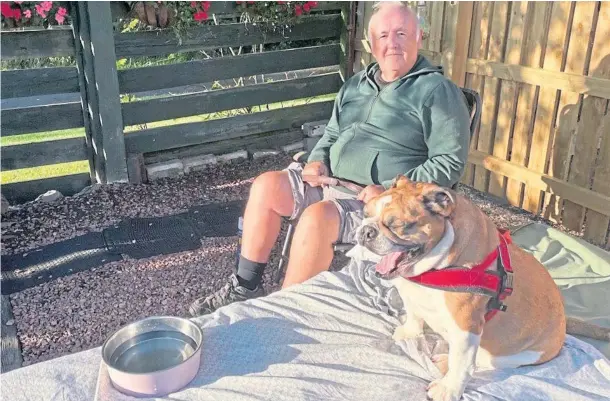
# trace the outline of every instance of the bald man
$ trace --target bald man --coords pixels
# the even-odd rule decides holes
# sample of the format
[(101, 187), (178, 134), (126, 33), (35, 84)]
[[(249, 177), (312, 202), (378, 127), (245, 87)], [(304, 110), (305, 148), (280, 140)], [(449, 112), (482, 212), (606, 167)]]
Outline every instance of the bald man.
[[(209, 313), (224, 305), (264, 295), (261, 279), (273, 246), (278, 238), (282, 216), (298, 220), (290, 251), (290, 258), (283, 284), (284, 288), (304, 281), (329, 268), (333, 257), (333, 242), (354, 243), (353, 233), (362, 220), (363, 203), (386, 190), (398, 173), (417, 181), (431, 182), (449, 187), (459, 181), (465, 168), (469, 144), (469, 115), (464, 96), (458, 87), (444, 77), (442, 67), (434, 66), (418, 53), (422, 37), (415, 14), (402, 2), (380, 2), (375, 5), (368, 32), (372, 53), (376, 61), (344, 83), (336, 98), (332, 115), (324, 134), (311, 153), (305, 166), (293, 164), (283, 171), (266, 172), (254, 180), (245, 210), (241, 253), (236, 273), (230, 277), (227, 284), (216, 292), (198, 299), (189, 308), (193, 316)], [(306, 175), (336, 177), (366, 187), (358, 196), (342, 187), (319, 187), (302, 179)]]

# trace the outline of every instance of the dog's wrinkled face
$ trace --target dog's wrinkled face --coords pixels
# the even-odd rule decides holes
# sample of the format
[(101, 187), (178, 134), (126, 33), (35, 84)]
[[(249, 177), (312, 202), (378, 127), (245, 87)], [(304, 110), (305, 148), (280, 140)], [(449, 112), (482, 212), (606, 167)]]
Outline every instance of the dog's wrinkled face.
[(399, 276), (406, 277), (412, 274), (413, 266), (437, 244), (443, 236), (445, 231), (445, 221), (451, 214), (455, 205), (455, 200), (448, 190), (433, 184), (414, 182), (403, 176), (398, 176), (392, 187), (366, 204), (364, 210), (364, 220), (356, 233), (358, 244), (365, 247), (372, 252), (383, 257), (376, 267), (377, 275), (385, 279), (392, 279)]

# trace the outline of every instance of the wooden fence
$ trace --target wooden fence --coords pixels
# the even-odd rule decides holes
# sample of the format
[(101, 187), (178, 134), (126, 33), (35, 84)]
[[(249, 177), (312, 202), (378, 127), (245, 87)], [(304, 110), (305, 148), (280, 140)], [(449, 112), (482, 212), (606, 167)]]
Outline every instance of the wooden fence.
[[(228, 150), (231, 145), (269, 143), (269, 132), (275, 133), (272, 139), (275, 145), (303, 139), (299, 129), (304, 122), (329, 119), (333, 100), (321, 101), (221, 118), (149, 128), (148, 123), (333, 94), (338, 91), (346, 73), (348, 3), (320, 2), (317, 13), (302, 18), (290, 31), (283, 34), (263, 31), (260, 26), (238, 23), (219, 23), (190, 29), (182, 38), (182, 44), (171, 30), (128, 33), (113, 33), (111, 11), (108, 2), (73, 3), (73, 29), (2, 32), (2, 59), (66, 56), (76, 56), (77, 66), (71, 67), (2, 71), (2, 99), (55, 94), (78, 93), (82, 101), (2, 110), (2, 135), (7, 136), (80, 127), (85, 127), (85, 137), (3, 147), (2, 171), (80, 160), (90, 160), (90, 173), (2, 185), (2, 192), (11, 202), (29, 200), (48, 189), (57, 189), (65, 194), (72, 194), (92, 182), (124, 182), (138, 175), (144, 157), (160, 160), (187, 154), (194, 146), (198, 153), (219, 149)], [(313, 40), (324, 39), (329, 44), (227, 56), (167, 65), (117, 70), (116, 59), (167, 55), (200, 50), (257, 45), (261, 50), (264, 44)], [(211, 90), (176, 96), (156, 97), (136, 101), (120, 102), (121, 95), (137, 92), (152, 91), (274, 73), (287, 73), (283, 80)], [(234, 14), (234, 2), (213, 2), (209, 14)], [(291, 79), (290, 72), (334, 67), (334, 72)], [(146, 128), (128, 131), (124, 128), (138, 125)]]
[[(607, 109), (610, 96), (610, 2), (440, 2), (426, 2), (420, 10), (430, 28), (420, 52), (432, 61), (444, 66), (446, 75), (458, 85), (476, 89), (484, 99), (480, 134), (472, 140), (468, 167), (463, 183), (482, 191), (506, 198), (511, 204), (561, 223), (569, 229), (600, 245), (610, 244), (609, 232), (610, 214), (610, 114)], [(356, 67), (361, 70), (371, 59), (366, 29), (371, 13), (371, 4), (359, 2), (358, 15), (360, 23), (356, 40)]]

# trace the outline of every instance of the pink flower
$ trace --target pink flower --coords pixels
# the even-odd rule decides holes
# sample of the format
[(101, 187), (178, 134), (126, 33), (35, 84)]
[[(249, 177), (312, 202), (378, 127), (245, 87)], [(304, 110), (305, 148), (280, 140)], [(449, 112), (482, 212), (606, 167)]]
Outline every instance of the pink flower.
[(295, 8), (295, 15), (298, 16), (302, 15), (302, 13), (303, 11), (301, 6), (300, 5), (296, 5)]
[(44, 11), (47, 12), (51, 10), (53, 2), (51, 1), (45, 1), (40, 3), (41, 6)]
[(196, 9), (197, 7), (197, 2), (195, 1), (191, 1), (190, 4), (191, 8), (192, 8)]
[(23, 1), (13, 1), (14, 3), (19, 4), (23, 3)]
[(67, 16), (67, 11), (65, 8), (61, 7), (60, 7), (57, 12), (55, 16), (55, 19), (60, 25), (64, 23), (65, 19), (66, 14)]
[(31, 12), (32, 11), (28, 9), (24, 11), (24, 15), (26, 19), (30, 19), (32, 15)]
[(17, 9), (13, 9), (13, 16), (16, 20), (20, 20), (22, 15), (21, 12), (21, 11), (18, 7)]
[(303, 6), (303, 10), (306, 12), (309, 12), (311, 8), (310, 4), (309, 3), (305, 3)]
[(210, 2), (208, 1), (205, 1), (201, 2), (203, 10), (206, 12), (209, 10), (210, 6)]
[(207, 19), (208, 16), (206, 12), (204, 11), (199, 11), (193, 15), (195, 21), (201, 22), (202, 21), (206, 19)]
[(42, 7), (41, 5), (36, 5), (35, 7), (37, 14), (43, 18), (46, 18), (47, 16), (47, 15), (45, 11)]
[(12, 18), (13, 14), (13, 10), (10, 6), (8, 2), (1, 2), (0, 5), (1, 14), (6, 18)]

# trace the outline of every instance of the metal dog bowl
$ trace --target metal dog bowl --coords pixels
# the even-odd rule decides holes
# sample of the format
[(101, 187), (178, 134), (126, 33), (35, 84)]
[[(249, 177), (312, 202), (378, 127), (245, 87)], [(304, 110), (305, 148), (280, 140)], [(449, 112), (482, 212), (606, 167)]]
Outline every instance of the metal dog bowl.
[(102, 347), (102, 358), (108, 368), (108, 373), (114, 387), (122, 393), (132, 396), (162, 396), (176, 391), (184, 387), (193, 380), (199, 369), (203, 335), (201, 329), (188, 319), (168, 316), (146, 318), (129, 324), (117, 330), (107, 338)]

